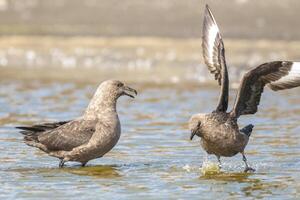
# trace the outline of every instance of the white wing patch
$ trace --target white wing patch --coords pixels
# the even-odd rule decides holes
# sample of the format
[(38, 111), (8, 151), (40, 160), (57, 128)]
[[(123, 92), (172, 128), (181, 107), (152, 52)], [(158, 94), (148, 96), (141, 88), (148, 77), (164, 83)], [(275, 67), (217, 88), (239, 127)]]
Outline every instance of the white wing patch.
[[(203, 30), (202, 39), (202, 45), (204, 61), (211, 73), (215, 75), (215, 79), (218, 80), (220, 86), (222, 77), (221, 73), (220, 52), (221, 48), (225, 48), (223, 46), (223, 42), (220, 34), (218, 26), (213, 16), (213, 15), (208, 6), (207, 5), (205, 10), (204, 17)], [(225, 63), (225, 55), (223, 55), (223, 58)], [(222, 46), (219, 45), (221, 44)]]
[(215, 64), (213, 59), (214, 53), (215, 52), (216, 52), (215, 46), (216, 38), (219, 37), (219, 29), (218, 27), (215, 23), (213, 24), (209, 27), (208, 34), (208, 44), (209, 58), (208, 56), (210, 64), (214, 65)]
[(300, 62), (293, 62), (293, 63), (289, 72), (286, 76), (284, 76), (277, 81), (268, 84), (268, 85), (271, 89), (277, 91), (277, 90), (281, 90), (285, 89), (292, 88), (300, 86)]

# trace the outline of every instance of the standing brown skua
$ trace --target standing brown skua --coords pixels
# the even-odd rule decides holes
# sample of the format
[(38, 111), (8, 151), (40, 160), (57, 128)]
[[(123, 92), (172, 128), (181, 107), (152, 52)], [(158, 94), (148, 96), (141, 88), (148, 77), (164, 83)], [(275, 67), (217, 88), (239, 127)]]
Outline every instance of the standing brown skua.
[(74, 120), (61, 122), (40, 124), (29, 127), (16, 127), (23, 130), (20, 132), (25, 135), (24, 140), (27, 145), (38, 148), (51, 156), (59, 158), (60, 162), (59, 166), (63, 167), (65, 162), (70, 161), (75, 161), (79, 162), (84, 166), (90, 160), (101, 157), (111, 150), (117, 143), (120, 137), (121, 131), (121, 127), (116, 107), (117, 99), (121, 96), (125, 95), (134, 98), (133, 94), (137, 94), (136, 90), (124, 85), (122, 82), (115, 80), (109, 80), (100, 84), (84, 114), (80, 117)]

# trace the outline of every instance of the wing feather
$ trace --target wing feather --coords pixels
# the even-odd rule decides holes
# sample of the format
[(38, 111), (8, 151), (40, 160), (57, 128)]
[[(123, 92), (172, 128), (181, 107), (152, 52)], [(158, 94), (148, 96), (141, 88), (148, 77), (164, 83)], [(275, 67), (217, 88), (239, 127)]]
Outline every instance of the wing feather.
[(228, 75), (225, 57), (225, 51), (224, 46), (220, 32), (217, 24), (214, 18), (212, 13), (207, 4), (205, 10), (203, 28), (202, 45), (204, 61), (210, 71), (221, 86), (221, 93), (219, 99), (218, 105), (216, 110), (219, 111), (226, 112), (228, 105), (228, 100), (229, 84)]
[(38, 136), (38, 141), (47, 147), (47, 149), (52, 150), (63, 150), (68, 151), (89, 141), (95, 131), (95, 127), (97, 122), (96, 120), (75, 120), (68, 123), (55, 129), (44, 132)]
[(265, 85), (268, 85), (273, 91), (288, 89), (300, 86), (300, 62), (280, 61), (275, 61), (273, 62), (265, 63), (251, 70), (245, 74), (243, 78), (237, 95), (235, 104), (231, 112), (231, 116), (238, 118), (240, 115), (253, 114), (257, 112), (258, 107)]

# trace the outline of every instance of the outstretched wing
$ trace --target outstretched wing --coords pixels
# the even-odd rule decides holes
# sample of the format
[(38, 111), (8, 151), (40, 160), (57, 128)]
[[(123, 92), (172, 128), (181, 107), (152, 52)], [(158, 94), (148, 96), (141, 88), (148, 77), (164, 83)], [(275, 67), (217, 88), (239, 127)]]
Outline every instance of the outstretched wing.
[(273, 62), (265, 63), (261, 65), (246, 73), (243, 78), (238, 92), (233, 110), (231, 112), (231, 116), (237, 118), (241, 115), (252, 114), (256, 113), (261, 97), (263, 90), (265, 85), (268, 85), (273, 91), (288, 89), (300, 86), (300, 62), (280, 61), (275, 61)]
[(202, 45), (204, 61), (208, 68), (211, 73), (214, 74), (215, 78), (221, 86), (221, 93), (219, 99), (218, 105), (216, 110), (219, 111), (226, 112), (228, 105), (228, 100), (229, 84), (227, 68), (225, 58), (225, 54), (224, 45), (220, 34), (219, 29), (215, 20), (212, 13), (207, 4), (205, 10), (203, 28)]

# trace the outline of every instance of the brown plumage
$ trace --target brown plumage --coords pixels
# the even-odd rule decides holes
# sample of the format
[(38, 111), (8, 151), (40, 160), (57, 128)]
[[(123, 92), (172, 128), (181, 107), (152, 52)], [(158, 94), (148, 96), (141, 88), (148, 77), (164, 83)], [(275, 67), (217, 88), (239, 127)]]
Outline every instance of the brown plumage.
[(197, 114), (192, 116), (189, 122), (189, 127), (191, 131), (191, 139), (196, 135), (201, 137), (201, 145), (207, 153), (216, 155), (220, 163), (220, 156), (229, 157), (241, 153), (246, 166), (245, 171), (254, 170), (248, 166), (246, 158), (244, 154), (244, 150), (247, 144), (253, 128), (251, 124), (240, 130), (237, 121), (239, 116), (243, 115), (256, 113), (264, 87), (267, 85), (274, 91), (288, 89), (300, 86), (300, 62), (276, 61), (263, 64), (251, 70), (244, 75), (239, 88), (234, 106), (231, 112), (227, 113), (229, 80), (225, 58), (225, 53), (223, 41), (215, 20), (208, 6), (206, 6), (203, 28), (203, 39), (202, 44), (204, 60), (210, 71), (221, 86), (221, 91), (217, 108), (211, 114)]
[[(300, 67), (298, 70), (298, 77), (293, 81), (292, 79), (288, 79), (288, 76), (291, 71), (293, 65), (296, 66), (300, 63), (295, 63), (288, 61), (283, 62), (281, 61), (275, 61), (273, 62), (265, 63), (251, 70), (245, 74), (243, 78), (239, 89), (234, 107), (231, 113), (232, 117), (238, 118), (240, 115), (251, 114), (255, 114), (260, 101), (261, 95), (263, 92), (264, 86), (268, 84), (271, 89), (275, 91), (280, 90), (296, 87), (300, 85)], [(287, 81), (280, 82), (285, 76)]]
[(17, 127), (24, 136), (24, 142), (28, 145), (38, 148), (43, 151), (52, 156), (59, 158), (61, 161), (59, 165), (61, 167), (68, 161), (74, 161), (81, 162), (83, 167), (89, 160), (101, 157), (113, 148), (118, 141), (121, 133), (121, 127), (116, 108), (117, 99), (123, 95), (134, 97), (132, 93), (138, 94), (135, 90), (126, 86), (121, 82), (114, 80), (110, 80), (102, 83), (98, 88), (83, 116), (77, 119), (71, 121), (67, 121), (34, 125), (30, 127)]
[(228, 107), (228, 103), (229, 83), (228, 74), (225, 57), (225, 51), (223, 41), (216, 22), (211, 12), (208, 7), (205, 11), (203, 27), (202, 45), (204, 61), (208, 68), (211, 73), (214, 74), (215, 78), (218, 82), (221, 87), (221, 92), (216, 110), (217, 111), (221, 111), (225, 112)]

